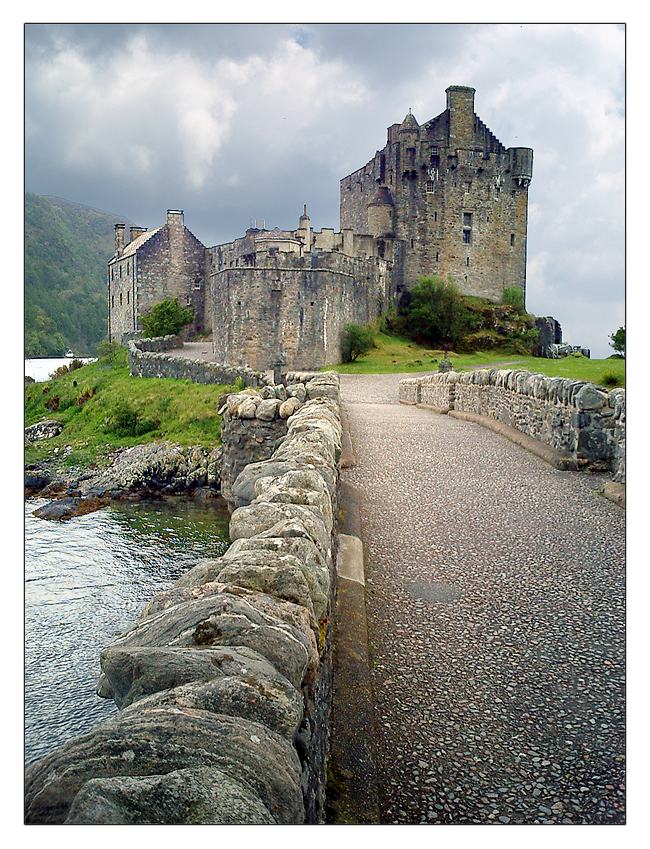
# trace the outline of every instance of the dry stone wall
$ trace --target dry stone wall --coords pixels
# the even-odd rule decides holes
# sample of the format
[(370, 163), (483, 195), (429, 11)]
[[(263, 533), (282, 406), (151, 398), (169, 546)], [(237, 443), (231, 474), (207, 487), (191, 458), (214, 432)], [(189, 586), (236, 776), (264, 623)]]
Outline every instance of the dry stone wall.
[(462, 373), (451, 372), (401, 380), (399, 390), (401, 402), (435, 407), (446, 413), (452, 410), (467, 412), (495, 419), (574, 457), (580, 465), (596, 470), (611, 470), (616, 481), (625, 482), (625, 389), (617, 389), (607, 392), (588, 382), (541, 375), (523, 371), (485, 369)]
[(181, 379), (201, 384), (210, 384), (231, 385), (241, 378), (247, 386), (263, 386), (268, 381), (264, 375), (245, 366), (233, 366), (176, 356), (167, 352), (182, 347), (183, 341), (180, 336), (169, 336), (146, 339), (132, 339), (127, 344), (128, 359), (130, 372), (132, 376)]
[[(328, 719), (332, 684), (332, 612), (341, 431), (337, 375), (319, 375), (303, 384), (304, 400), (292, 395), (296, 409), (286, 420), (286, 434), (267, 460), (246, 464), (233, 485), (239, 505), (230, 518), (232, 544), (222, 558), (202, 561), (182, 576), (172, 589), (154, 596), (132, 627), (102, 652), (99, 694), (115, 700), (119, 713), (87, 734), (73, 738), (28, 769), (26, 777), (26, 821), (30, 823), (240, 823), (293, 824), (323, 821)], [(225, 414), (246, 422), (252, 400), (258, 417), (276, 399), (241, 393), (228, 399)]]

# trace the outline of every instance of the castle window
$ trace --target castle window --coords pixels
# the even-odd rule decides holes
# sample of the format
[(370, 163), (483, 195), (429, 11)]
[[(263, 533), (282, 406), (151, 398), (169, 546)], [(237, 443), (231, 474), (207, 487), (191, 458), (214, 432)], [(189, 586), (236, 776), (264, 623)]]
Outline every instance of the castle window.
[(412, 237), (411, 242), (411, 248), (415, 247), (414, 246), (414, 240)]
[(119, 274), (120, 280), (122, 277), (122, 265), (120, 265), (119, 268)]
[(439, 252), (436, 252), (435, 259), (436, 262), (439, 262)]
[(130, 293), (127, 289), (127, 306), (130, 302)]
[(434, 211), (434, 222), (437, 222), (437, 211)]
[(510, 244), (512, 248), (515, 244), (515, 235), (513, 232), (510, 237)]
[(466, 259), (466, 264), (469, 268), (470, 263), (470, 259), (468, 256)]
[(470, 244), (471, 242), (471, 230), (469, 229), (463, 229), (463, 243), (466, 244)]
[(472, 213), (466, 212), (464, 213), (463, 214), (463, 225), (467, 227), (471, 227), (472, 225)]
[(127, 261), (126, 272), (127, 276), (129, 275), (130, 269), (130, 265), (129, 261)]
[(471, 190), (472, 182), (470, 181), (466, 181), (465, 185), (465, 189), (466, 193), (469, 193)]
[(191, 305), (191, 297), (188, 293), (188, 295), (186, 295), (186, 305), (189, 306)]
[(111, 281), (114, 281), (114, 269), (112, 266), (111, 271)]
[(123, 296), (121, 292), (119, 296), (119, 301), (121, 307), (123, 304)]
[(111, 308), (114, 309), (115, 305), (115, 298), (113, 294), (111, 297)]
[(426, 183), (426, 192), (429, 193), (433, 193), (435, 189), (435, 182), (432, 180), (427, 180)]

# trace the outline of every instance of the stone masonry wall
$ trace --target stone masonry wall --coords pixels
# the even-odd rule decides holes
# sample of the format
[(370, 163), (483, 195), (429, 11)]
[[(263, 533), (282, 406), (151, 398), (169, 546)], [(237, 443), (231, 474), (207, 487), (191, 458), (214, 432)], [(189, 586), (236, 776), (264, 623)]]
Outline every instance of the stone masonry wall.
[[(341, 435), (338, 376), (323, 374), (304, 383), (304, 403), (292, 395), (294, 412), (287, 420), (287, 432), (270, 459), (245, 466), (232, 488), (239, 506), (230, 517), (231, 546), (219, 560), (202, 561), (183, 575), (172, 589), (153, 597), (135, 624), (101, 653), (100, 695), (116, 700), (118, 713), (88, 733), (72, 739), (26, 770), (26, 822), (30, 823), (107, 824), (238, 823), (293, 824), (323, 821), (328, 719), (332, 684), (332, 611), (336, 549), (336, 518)], [(228, 398), (226, 414), (234, 419), (262, 413), (282, 399), (246, 392)]]
[(165, 352), (182, 347), (182, 338), (175, 336), (167, 336), (151, 339), (139, 339), (128, 341), (127, 347), (130, 375), (142, 377), (173, 378), (201, 384), (214, 384), (230, 386), (238, 380), (243, 380), (247, 386), (263, 386), (266, 382), (266, 377), (261, 373), (242, 366), (230, 366), (182, 357), (177, 357)]
[(254, 267), (226, 268), (211, 275), (210, 284), (213, 309), (213, 341), (215, 360), (263, 370), (269, 369), (282, 351), (286, 368), (317, 368), (340, 361), (340, 340), (345, 322), (364, 324), (374, 319), (390, 301), (391, 281), (386, 263), (378, 258), (358, 259), (335, 253), (314, 253), (304, 257), (288, 254), (274, 256), (258, 253)]
[[(444, 278), (451, 274), (463, 293), (500, 300), (504, 288), (517, 286), (525, 290), (528, 186), (532, 173), (532, 150), (525, 148), (505, 148), (474, 112), (473, 97), (456, 90), (448, 101), (447, 110), (420, 127), (414, 119), (389, 128), (387, 144), (364, 166), (340, 181), (340, 227), (368, 233), (368, 204), (380, 183), (388, 187), (394, 203), (394, 236), (404, 242), (404, 283), (408, 289), (423, 275), (439, 274)], [(467, 228), (471, 240), (466, 244), (463, 233)]]
[(611, 470), (616, 481), (625, 482), (625, 389), (617, 389), (606, 392), (587, 382), (548, 377), (523, 371), (484, 369), (459, 374), (451, 372), (401, 380), (399, 391), (400, 400), (405, 403), (425, 404), (447, 411), (452, 410), (468, 412), (498, 420), (557, 449), (568, 452), (585, 468)]

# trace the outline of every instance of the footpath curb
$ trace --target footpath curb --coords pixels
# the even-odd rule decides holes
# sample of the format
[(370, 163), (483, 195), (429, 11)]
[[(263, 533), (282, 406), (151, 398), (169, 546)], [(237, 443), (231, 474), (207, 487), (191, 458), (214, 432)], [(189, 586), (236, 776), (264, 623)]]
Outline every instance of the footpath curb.
[(334, 628), (334, 672), (333, 701), (331, 713), (326, 822), (336, 824), (376, 824), (380, 822), (378, 792), (373, 752), (374, 738), (374, 716), (366, 616), (363, 547), (359, 534), (360, 522), (355, 488), (348, 484), (341, 483), (341, 532), (338, 539), (337, 576), (337, 593)]

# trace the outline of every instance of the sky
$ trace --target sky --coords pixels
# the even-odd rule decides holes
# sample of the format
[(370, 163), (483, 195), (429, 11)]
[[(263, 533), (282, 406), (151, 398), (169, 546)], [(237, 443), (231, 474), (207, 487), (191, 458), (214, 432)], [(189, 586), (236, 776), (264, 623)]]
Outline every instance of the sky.
[(625, 34), (623, 26), (599, 24), (183, 25), (28, 25), (26, 29), (26, 190), (56, 196), (95, 207), (149, 228), (163, 224), (166, 208), (184, 208), (186, 225), (208, 246), (240, 236), (253, 219), (263, 219), (268, 227), (294, 228), (305, 202), (315, 228), (339, 226), (338, 180), (367, 162), (386, 142), (386, 127), (402, 120), (410, 107), (421, 124), (445, 108), (445, 89), (453, 83), (476, 88), (475, 110), (504, 145), (534, 148), (534, 176), (529, 191), (527, 308), (536, 315), (552, 315), (562, 323), (565, 341), (590, 347), (593, 356), (609, 356), (609, 334), (625, 323)]

